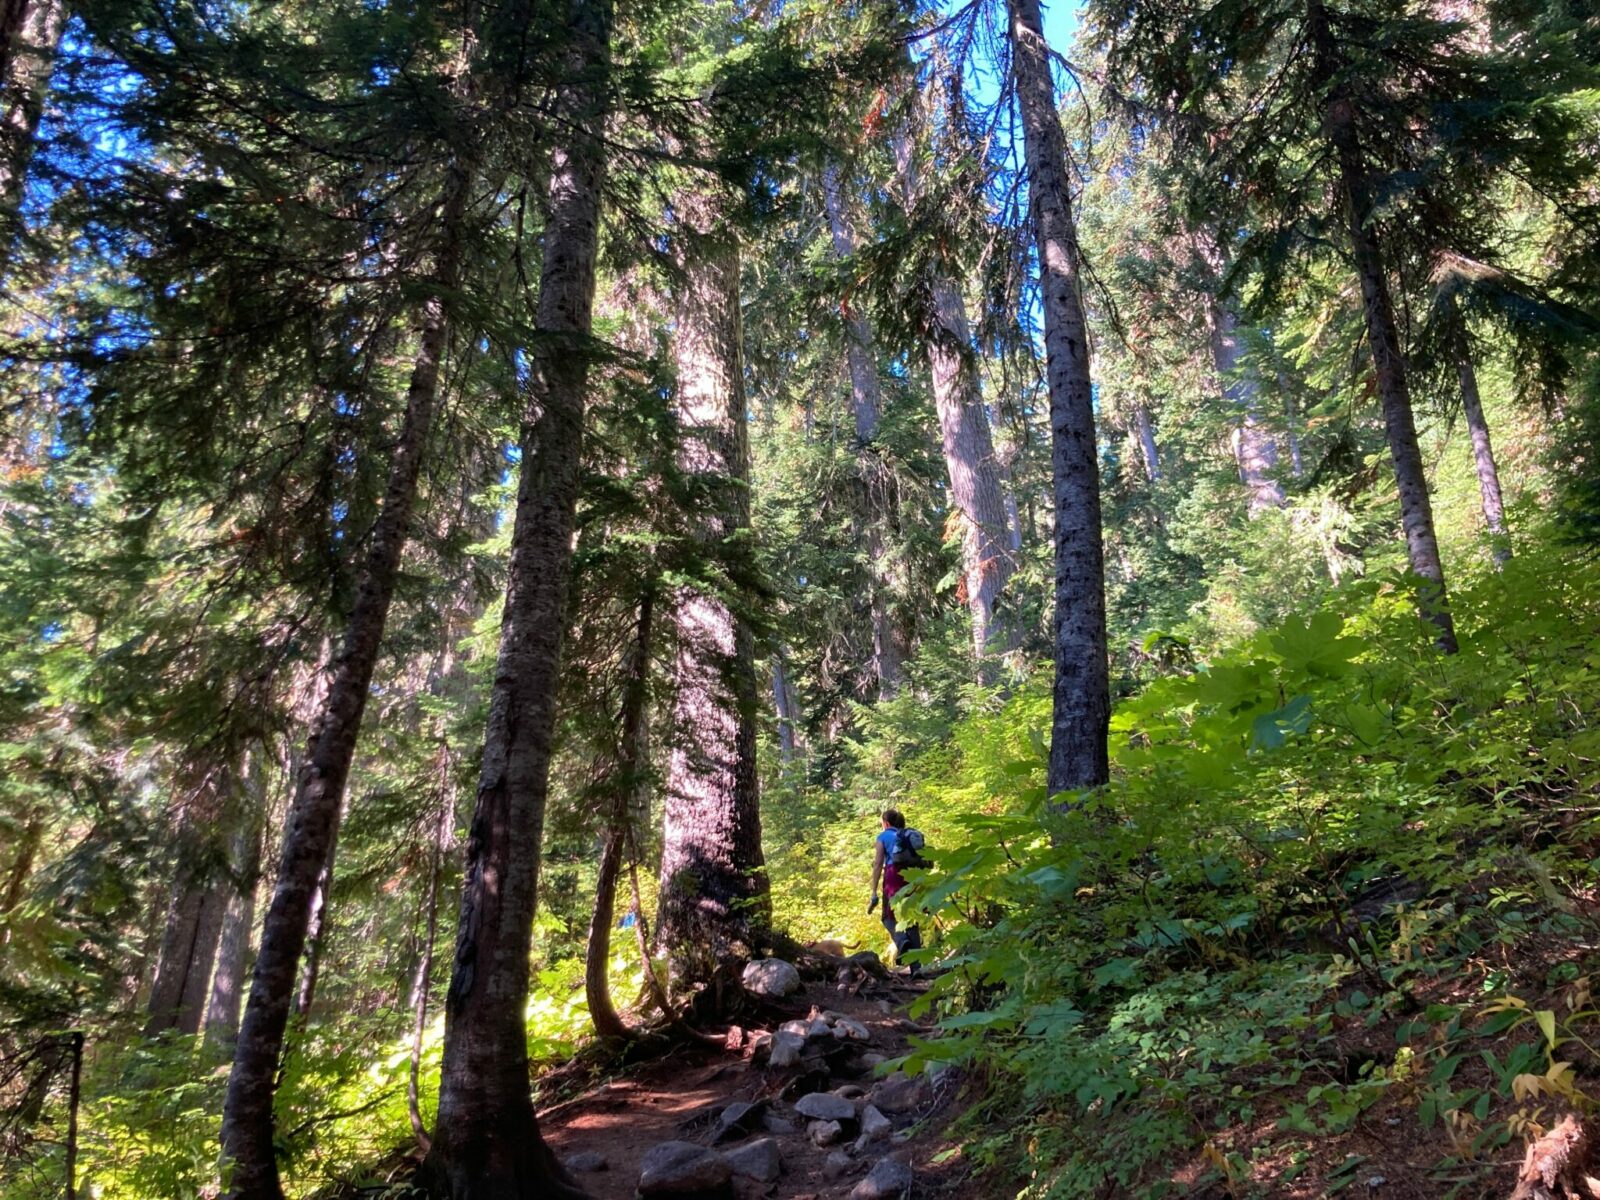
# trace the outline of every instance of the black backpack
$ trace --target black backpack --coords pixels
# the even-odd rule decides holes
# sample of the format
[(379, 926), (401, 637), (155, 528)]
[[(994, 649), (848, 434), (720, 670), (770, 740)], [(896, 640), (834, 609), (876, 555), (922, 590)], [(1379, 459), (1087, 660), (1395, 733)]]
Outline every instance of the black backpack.
[(925, 846), (925, 839), (923, 834), (915, 828), (896, 829), (889, 858), (890, 863), (897, 868), (929, 868), (934, 864), (921, 854)]

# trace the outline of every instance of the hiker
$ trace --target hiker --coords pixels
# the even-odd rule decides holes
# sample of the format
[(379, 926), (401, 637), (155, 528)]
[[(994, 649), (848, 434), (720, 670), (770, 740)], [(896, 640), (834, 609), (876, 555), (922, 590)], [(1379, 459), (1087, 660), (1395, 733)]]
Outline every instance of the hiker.
[[(911, 865), (920, 861), (920, 847), (910, 845), (904, 816), (897, 810), (890, 807), (881, 814), (882, 829), (875, 839), (871, 889), (872, 897), (868, 909), (869, 915), (881, 900), (883, 907), (881, 920), (896, 948), (897, 961), (909, 951), (921, 948), (920, 928), (914, 924), (904, 930), (897, 933), (897, 923), (892, 907), (892, 898), (907, 884), (896, 863)], [(919, 964), (913, 962), (910, 966), (911, 975), (919, 975)]]

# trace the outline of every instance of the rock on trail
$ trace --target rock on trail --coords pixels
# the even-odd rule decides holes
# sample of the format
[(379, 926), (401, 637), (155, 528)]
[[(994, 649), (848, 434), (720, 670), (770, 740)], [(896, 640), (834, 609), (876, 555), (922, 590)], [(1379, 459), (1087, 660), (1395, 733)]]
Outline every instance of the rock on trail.
[[(936, 1150), (939, 1098), (952, 1090), (897, 1072), (880, 1078), (878, 1066), (906, 1051), (908, 1026), (889, 999), (909, 989), (873, 980), (858, 991), (826, 980), (806, 986), (792, 965), (768, 958), (748, 965), (742, 981), (768, 1019), (743, 1018), (741, 1025), (770, 1024), (773, 1028), (735, 1028), (722, 1046), (679, 1046), (541, 1117), (547, 1138), (594, 1200), (908, 1200), (916, 1163)], [(946, 1194), (961, 1195), (938, 1183), (938, 1169), (931, 1185)]]

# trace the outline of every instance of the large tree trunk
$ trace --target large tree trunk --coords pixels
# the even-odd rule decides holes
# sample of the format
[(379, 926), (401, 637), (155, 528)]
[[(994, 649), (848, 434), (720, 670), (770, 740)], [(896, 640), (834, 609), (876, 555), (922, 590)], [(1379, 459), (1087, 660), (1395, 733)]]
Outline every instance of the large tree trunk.
[(18, 217), (24, 194), (27, 170), (34, 153), (36, 136), (54, 60), (65, 24), (65, 0), (0, 0), (0, 274), (8, 269), (11, 250), (20, 231)]
[(199, 1032), (227, 904), (226, 871), (219, 847), (221, 822), (233, 808), (226, 797), (234, 772), (217, 764), (197, 773), (187, 786), (178, 838), (178, 861), (144, 1033), (148, 1038), (169, 1030), (191, 1035)]
[(524, 1020), (543, 823), (546, 804), (582, 447), (604, 158), (599, 133), (605, 126), (611, 9), (610, 0), (574, 0), (568, 27), (571, 75), (555, 99), (565, 139), (551, 152), (547, 219), (532, 362), (533, 392), (520, 440), (522, 455), (499, 656), (493, 683), (475, 809), (469, 832), (455, 957), (447, 999), (440, 1097), (432, 1145), (416, 1181), (427, 1193), (456, 1200), (555, 1200), (581, 1196), (539, 1134), (530, 1090)]
[(991, 429), (972, 362), (973, 344), (965, 303), (953, 281), (939, 275), (931, 283), (932, 309), (927, 350), (934, 401), (955, 514), (960, 522), (964, 570), (962, 591), (972, 619), (974, 652), (981, 681), (991, 683), (996, 679), (995, 656), (1014, 649), (1018, 641), (1015, 625), (998, 610), (1001, 597), (1016, 568), (999, 463), (994, 450)]
[[(1020, 544), (1020, 522), (1013, 538), (1013, 522), (1003, 485), (1003, 478), (972, 357), (972, 335), (964, 298), (953, 280), (937, 270), (928, 281), (930, 310), (926, 316), (930, 378), (955, 517), (960, 523), (963, 569), (962, 596), (971, 614), (974, 651), (980, 682), (992, 683), (996, 677), (995, 656), (1017, 648), (1020, 631), (1000, 610), (999, 601), (1018, 563), (1014, 551)], [(908, 217), (913, 214), (919, 193), (914, 141), (908, 130), (895, 137), (895, 148), (902, 206)]]
[[(842, 304), (846, 338), (846, 355), (851, 386), (857, 465), (857, 506), (868, 575), (873, 647), (873, 667), (879, 698), (891, 698), (898, 689), (905, 655), (905, 635), (896, 618), (892, 602), (895, 587), (886, 546), (896, 520), (892, 480), (875, 442), (883, 409), (873, 329), (864, 315), (850, 308), (847, 301)], [(823, 193), (834, 255), (846, 261), (856, 253), (856, 233), (847, 198), (843, 195), (837, 168), (831, 164), (823, 171)]]
[(1100, 491), (1087, 327), (1078, 282), (1078, 249), (1072, 213), (1063, 133), (1056, 111), (1048, 45), (1043, 36), (1038, 0), (1008, 0), (1013, 69), (1024, 136), (1033, 235), (1040, 268), (1052, 434), (1055, 537), (1054, 690), (1048, 786), (1052, 796), (1100, 786), (1108, 781), (1109, 685)]
[(1512, 549), (1506, 523), (1500, 482), (1489, 429), (1483, 410), (1475, 366), (1469, 350), (1463, 348), (1457, 355), (1457, 370), (1465, 418), (1470, 433), (1484, 519), (1496, 569), (1502, 569), (1512, 556)]
[[(596, 776), (603, 796), (608, 790), (610, 802), (596, 887), (595, 907), (586, 947), (585, 984), (587, 1001), (596, 1033), (605, 1038), (626, 1038), (630, 1032), (613, 1005), (609, 985), (611, 933), (617, 886), (638, 800), (643, 796), (648, 772), (647, 707), (649, 667), (653, 637), (654, 594), (647, 590), (639, 602), (635, 631), (622, 666), (622, 705), (616, 724), (620, 735), (615, 748), (597, 765)], [(643, 969), (651, 969), (647, 958)]]
[(417, 355), (409, 382), (404, 423), (393, 453), (382, 507), (371, 532), (369, 553), (360, 575), (356, 599), (296, 787), (285, 829), (277, 879), (266, 915), (224, 1107), (223, 1147), (233, 1166), (230, 1195), (237, 1200), (275, 1200), (282, 1195), (273, 1146), (273, 1092), (318, 876), (330, 859), (336, 824), (411, 522), (418, 477), (439, 395), (441, 367), (450, 331), (444, 298), (459, 285), (473, 171), (463, 162), (453, 165), (442, 199), (433, 293), (424, 303)]
[(1233, 446), (1240, 478), (1248, 494), (1248, 512), (1253, 517), (1270, 508), (1281, 508), (1286, 502), (1284, 491), (1277, 479), (1278, 447), (1272, 434), (1261, 422), (1258, 384), (1241, 370), (1242, 349), (1238, 332), (1237, 316), (1231, 304), (1213, 295), (1208, 304), (1208, 322), (1213, 363), (1223, 395), (1237, 413), (1239, 422), (1234, 431)]
[[(719, 964), (747, 955), (764, 940), (770, 904), (762, 850), (755, 744), (757, 700), (753, 635), (724, 598), (704, 588), (684, 587), (676, 595), (676, 653), (671, 744), (664, 809), (658, 942), (668, 961), (675, 991), (712, 982)], [(738, 246), (718, 196), (702, 192), (680, 197), (677, 236), (680, 277), (675, 296), (676, 412), (682, 436), (681, 469), (699, 480), (708, 495), (697, 533), (710, 556), (737, 549), (749, 530), (749, 465), (742, 366)]]
[(237, 1036), (255, 909), (255, 898), (259, 881), (266, 819), (264, 786), (263, 750), (252, 751), (243, 778), (247, 809), (237, 831), (231, 853), (234, 882), (229, 891), (205, 1023), (206, 1041), (219, 1047), (232, 1047)]
[(1353, 260), (1363, 295), (1366, 331), (1398, 490), (1410, 568), (1422, 581), (1417, 600), (1421, 616), (1435, 627), (1435, 642), (1445, 653), (1455, 653), (1457, 645), (1410, 394), (1407, 362), (1401, 346), (1381, 241), (1375, 221), (1377, 198), (1355, 124), (1354, 102), (1338, 78), (1343, 66), (1336, 39), (1321, 0), (1312, 0), (1309, 10), (1319, 77), (1330, 87), (1323, 121), (1338, 162)]

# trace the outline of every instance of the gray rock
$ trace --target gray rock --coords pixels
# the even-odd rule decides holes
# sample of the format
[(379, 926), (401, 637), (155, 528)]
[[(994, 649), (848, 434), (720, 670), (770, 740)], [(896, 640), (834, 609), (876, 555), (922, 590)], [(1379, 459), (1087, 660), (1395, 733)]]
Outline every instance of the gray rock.
[(868, 1070), (874, 1070), (888, 1060), (886, 1056), (882, 1054), (874, 1052), (862, 1054), (859, 1061), (861, 1065)]
[(892, 1121), (874, 1106), (868, 1103), (860, 1113), (860, 1122), (861, 1136), (869, 1142), (888, 1137), (893, 1131)]
[(787, 1021), (779, 1026), (779, 1032), (786, 1033), (803, 1038), (809, 1034), (809, 1020), (796, 1019)]
[(603, 1153), (588, 1151), (574, 1154), (564, 1159), (564, 1165), (569, 1172), (576, 1173), (590, 1173), (606, 1171), (609, 1167), (608, 1159)]
[(855, 1164), (848, 1152), (841, 1150), (830, 1152), (821, 1171), (826, 1179), (833, 1180), (842, 1178), (854, 1169)]
[(855, 1106), (850, 1100), (828, 1093), (816, 1092), (802, 1097), (795, 1103), (795, 1111), (805, 1117), (821, 1121), (853, 1121), (856, 1116)]
[(743, 970), (741, 981), (746, 990), (758, 995), (781, 998), (800, 991), (803, 985), (798, 971), (792, 964), (780, 959), (770, 958), (749, 962)]
[(845, 1084), (833, 1089), (832, 1094), (845, 1099), (856, 1100), (866, 1095), (864, 1088), (854, 1084)]
[(887, 1157), (879, 1160), (863, 1180), (850, 1192), (850, 1200), (900, 1200), (909, 1194), (913, 1179), (913, 1172), (907, 1164), (896, 1159)]
[(806, 1036), (811, 1040), (817, 1040), (833, 1036), (833, 1028), (823, 1017), (817, 1017), (811, 1019), (807, 1024)]
[(726, 1188), (731, 1175), (730, 1167), (721, 1155), (704, 1147), (681, 1141), (671, 1141), (654, 1146), (643, 1158), (637, 1192), (641, 1197), (715, 1195)]
[(763, 1117), (763, 1126), (766, 1132), (780, 1136), (794, 1135), (798, 1130), (794, 1122), (770, 1112), (766, 1112)]
[(764, 1101), (750, 1102), (736, 1101), (722, 1110), (713, 1128), (710, 1140), (713, 1145), (742, 1137), (761, 1128), (766, 1106)]
[(820, 1120), (811, 1122), (808, 1128), (808, 1133), (812, 1141), (820, 1147), (832, 1145), (840, 1141), (843, 1136), (843, 1129), (840, 1122), (833, 1120)]
[(833, 1036), (841, 1040), (867, 1042), (871, 1040), (872, 1034), (865, 1025), (849, 1017), (842, 1017), (834, 1023), (832, 1030)]
[(777, 1142), (772, 1137), (765, 1137), (725, 1152), (723, 1158), (732, 1173), (768, 1183), (777, 1179), (781, 1171), (782, 1159)]
[(798, 1062), (805, 1044), (804, 1037), (781, 1029), (773, 1038), (769, 1059), (770, 1065), (778, 1068), (792, 1066)]
[(912, 1078), (901, 1072), (896, 1072), (878, 1083), (872, 1090), (869, 1096), (870, 1102), (884, 1113), (897, 1114), (913, 1111), (927, 1100), (927, 1083), (922, 1077)]

